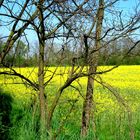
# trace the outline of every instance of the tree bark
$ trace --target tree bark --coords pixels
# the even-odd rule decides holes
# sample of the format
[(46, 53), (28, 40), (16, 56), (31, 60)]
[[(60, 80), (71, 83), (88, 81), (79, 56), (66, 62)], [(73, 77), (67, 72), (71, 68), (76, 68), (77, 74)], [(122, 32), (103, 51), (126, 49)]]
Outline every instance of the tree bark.
[[(90, 122), (90, 118), (92, 109), (93, 97), (94, 85), (94, 81), (95, 75), (90, 75), (92, 76), (88, 76), (87, 88), (86, 95), (86, 99), (84, 101), (83, 106), (82, 119), (81, 136), (86, 136), (87, 134)], [(99, 7), (97, 12), (97, 16), (96, 31), (95, 42), (95, 46), (97, 50), (100, 48), (101, 42), (100, 44), (101, 40), (100, 42), (101, 36), (102, 26), (104, 14), (104, 0), (99, 0)], [(100, 51), (97, 51), (90, 56), (89, 67), (88, 73), (90, 74), (91, 73), (95, 73), (97, 69), (98, 64), (99, 52)]]
[(38, 73), (39, 89), (39, 93), (40, 109), (40, 128), (41, 136), (42, 138), (45, 133), (46, 120), (45, 105), (44, 89), (44, 46), (42, 45), (40, 45), (39, 56), (39, 66)]
[(39, 93), (40, 109), (40, 139), (43, 140), (45, 139), (46, 135), (46, 109), (45, 92), (44, 77), (45, 71), (44, 73), (44, 68), (45, 64), (44, 59), (45, 41), (45, 29), (44, 25), (43, 8), (43, 4), (44, 0), (42, 0), (38, 3), (37, 7), (39, 11), (39, 17), (40, 25), (41, 25), (38, 33), (39, 43), (39, 60), (38, 73), (39, 89)]
[[(88, 127), (89, 127), (90, 117), (92, 107), (93, 95), (93, 85), (94, 83), (93, 76), (89, 76), (88, 79), (87, 85), (86, 98), (83, 105), (82, 119), (82, 123), (81, 134), (83, 136), (87, 135)], [(92, 68), (91, 66), (90, 68)], [(90, 72), (90, 69), (89, 70)]]

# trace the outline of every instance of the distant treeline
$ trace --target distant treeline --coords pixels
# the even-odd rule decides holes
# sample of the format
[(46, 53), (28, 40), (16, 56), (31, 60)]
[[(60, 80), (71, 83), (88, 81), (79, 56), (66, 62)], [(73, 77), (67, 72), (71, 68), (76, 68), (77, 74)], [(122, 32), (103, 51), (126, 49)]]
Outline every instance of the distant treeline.
[[(127, 53), (131, 48), (135, 44), (130, 43), (128, 38), (128, 40), (124, 39), (126, 40), (122, 40), (115, 42), (114, 42), (111, 44), (109, 44), (109, 47), (105, 47), (99, 50), (99, 65), (114, 65), (118, 64), (123, 65), (140, 65), (140, 45), (138, 46), (129, 53), (127, 55)], [(56, 46), (58, 45), (52, 46), (47, 44), (46, 46), (45, 55), (45, 62), (46, 66), (71, 66), (73, 63), (74, 58), (75, 60), (75, 65), (83, 65), (81, 64), (85, 63), (84, 55), (84, 45), (82, 49), (82, 47), (77, 47), (77, 50), (72, 51), (71, 47), (67, 46), (63, 46), (63, 48)], [(4, 63), (9, 66), (20, 67), (28, 67), (37, 66), (38, 64), (38, 55), (37, 50), (38, 52), (38, 46), (30, 47), (26, 45), (23, 41), (20, 40), (16, 42), (16, 43), (12, 50), (10, 50), (10, 51), (7, 55)], [(3, 41), (0, 41), (0, 54), (3, 49), (4, 43)], [(32, 49), (35, 48), (35, 50)], [(110, 48), (112, 49), (107, 49)]]

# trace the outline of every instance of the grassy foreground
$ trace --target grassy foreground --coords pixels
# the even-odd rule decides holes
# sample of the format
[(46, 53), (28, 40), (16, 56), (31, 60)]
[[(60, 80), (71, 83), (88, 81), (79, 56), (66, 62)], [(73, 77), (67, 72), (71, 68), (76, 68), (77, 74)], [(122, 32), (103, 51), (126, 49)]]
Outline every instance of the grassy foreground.
[[(38, 106), (34, 107), (33, 104), (35, 102), (37, 93), (30, 87), (27, 85), (22, 84), (21, 79), (14, 77), (0, 75), (0, 98), (3, 100), (0, 104), (0, 138), (3, 140), (11, 139), (14, 140), (39, 140), (38, 119)], [(92, 140), (96, 139), (103, 140), (130, 140), (130, 122), (127, 110), (115, 97), (110, 91), (103, 86), (98, 83), (95, 84), (94, 99), (93, 118), (91, 122), (91, 128), (88, 135), (85, 139), (88, 140)], [(79, 91), (69, 86), (63, 93), (54, 114), (52, 125), (52, 132), (48, 132), (50, 136), (57, 132), (58, 134), (57, 140), (80, 140), (81, 115), (82, 110), (83, 96), (85, 95), (87, 78), (81, 78), (71, 84), (81, 90)], [(132, 113), (132, 122), (131, 122), (134, 132), (135, 140), (139, 140), (140, 138), (140, 77), (140, 66), (120, 66), (120, 67), (108, 73), (102, 75), (98, 75), (97, 79), (103, 78), (101, 80), (113, 86), (114, 89), (123, 97), (130, 108)], [(48, 97), (48, 101), (51, 103), (59, 87), (63, 84), (67, 77), (67, 74), (59, 75), (59, 73), (67, 73), (71, 67), (65, 68), (58, 68), (57, 73), (51, 81), (46, 87), (46, 93)], [(37, 81), (37, 68), (23, 68), (19, 70), (17, 69), (20, 73), (24, 74), (34, 81)], [(45, 77), (47, 81), (51, 75), (55, 68), (53, 67), (46, 70), (46, 74)], [(99, 67), (98, 70), (105, 70), (110, 67), (106, 66), (104, 67)], [(63, 124), (60, 133), (58, 133), (60, 128)]]

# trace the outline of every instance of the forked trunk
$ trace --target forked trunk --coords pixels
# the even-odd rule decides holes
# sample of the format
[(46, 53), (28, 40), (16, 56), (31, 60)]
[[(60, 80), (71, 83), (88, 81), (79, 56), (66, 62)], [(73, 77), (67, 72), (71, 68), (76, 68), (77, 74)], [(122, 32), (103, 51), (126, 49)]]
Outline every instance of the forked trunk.
[[(89, 76), (88, 79), (87, 87), (86, 98), (83, 105), (82, 120), (82, 124), (81, 135), (84, 136), (86, 135), (88, 130), (90, 119), (91, 111), (92, 107), (93, 95), (93, 86), (94, 82), (93, 78), (94, 78), (93, 76)], [(92, 67), (90, 67), (89, 70), (89, 72), (92, 71)]]
[[(95, 74), (93, 75), (92, 73), (96, 73), (96, 71), (98, 64), (99, 55), (99, 51), (97, 51), (94, 53), (90, 56), (87, 58), (90, 58), (89, 64), (89, 68), (88, 73), (89, 74), (88, 79), (87, 85), (86, 98), (84, 101), (83, 106), (82, 119), (81, 136), (86, 136), (87, 134), (90, 122), (90, 119), (92, 110), (93, 96), (94, 86), (94, 82)], [(101, 37), (102, 25), (104, 14), (104, 0), (99, 0), (99, 7), (97, 13), (96, 29), (95, 44), (95, 49), (98, 50), (100, 47)]]

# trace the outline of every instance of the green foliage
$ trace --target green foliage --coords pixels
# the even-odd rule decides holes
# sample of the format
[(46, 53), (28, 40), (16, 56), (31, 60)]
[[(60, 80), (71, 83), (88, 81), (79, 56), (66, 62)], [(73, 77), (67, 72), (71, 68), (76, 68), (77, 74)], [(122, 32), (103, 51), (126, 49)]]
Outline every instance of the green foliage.
[[(119, 49), (119, 45), (117, 46), (111, 46), (106, 50), (100, 52), (99, 63), (99, 65), (114, 65), (118, 64), (123, 65), (140, 65), (140, 56), (138, 55), (139, 49), (137, 49), (137, 48), (133, 50), (133, 54), (129, 55), (122, 60), (123, 56), (125, 55), (128, 50), (127, 46), (121, 46)], [(11, 66), (12, 65), (18, 67), (18, 66), (22, 67), (26, 67), (37, 66), (38, 64), (38, 55), (35, 53), (30, 53), (30, 51), (28, 47), (22, 40), (18, 40), (15, 44), (14, 46), (7, 55), (5, 59), (5, 62), (6, 64)], [(61, 64), (63, 66), (71, 66), (72, 64), (72, 58), (75, 57), (79, 56), (84, 55), (83, 52), (79, 52), (79, 54), (76, 54), (78, 53), (72, 51), (69, 47), (66, 47), (62, 52), (62, 49), (59, 53), (55, 50), (58, 50), (57, 46), (53, 46), (48, 49), (46, 53), (45, 60), (47, 66), (57, 66)], [(0, 42), (0, 51), (1, 53), (4, 48), (4, 46), (5, 42), (1, 41)], [(79, 65), (84, 63), (84, 59), (78, 59), (77, 61), (76, 59), (76, 64), (78, 64)], [(130, 43), (130, 45), (129, 48), (131, 45)]]
[(11, 126), (11, 121), (10, 117), (12, 110), (12, 102), (13, 100), (10, 94), (3, 91), (2, 90), (1, 88), (0, 91), (0, 139), (2, 140), (6, 140), (10, 139), (9, 133), (9, 129)]
[(20, 101), (15, 101), (17, 102), (14, 102), (13, 106), (13, 110), (11, 114), (11, 118), (13, 126), (10, 130), (10, 135), (13, 140), (26, 140), (24, 139), (31, 140), (38, 140), (39, 138), (39, 132), (38, 127), (39, 129), (38, 119), (38, 115), (37, 111), (33, 116), (33, 108), (30, 103), (28, 103), (28, 107), (27, 105), (26, 107), (24, 103)]

